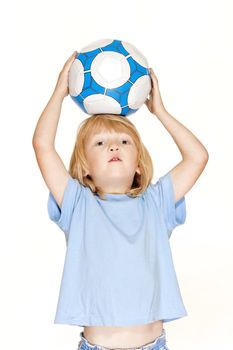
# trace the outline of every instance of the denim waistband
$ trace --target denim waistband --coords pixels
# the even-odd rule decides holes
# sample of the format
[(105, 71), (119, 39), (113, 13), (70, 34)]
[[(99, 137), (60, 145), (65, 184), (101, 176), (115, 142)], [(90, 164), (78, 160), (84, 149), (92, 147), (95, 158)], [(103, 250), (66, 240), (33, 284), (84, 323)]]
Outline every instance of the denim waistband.
[(97, 344), (93, 344), (88, 341), (84, 336), (84, 332), (82, 331), (81, 330), (80, 335), (81, 341), (80, 339), (78, 350), (80, 346), (82, 342), (85, 346), (85, 349), (83, 350), (88, 350), (88, 348), (96, 348), (102, 350), (118, 350), (122, 349), (125, 350), (142, 350), (144, 349), (149, 350), (153, 349), (154, 350), (159, 350), (161, 346), (162, 346), (166, 344), (166, 337), (165, 328), (164, 330), (163, 328), (162, 333), (159, 337), (156, 337), (152, 342), (148, 343), (145, 344), (139, 347), (123, 348), (110, 348), (102, 346)]

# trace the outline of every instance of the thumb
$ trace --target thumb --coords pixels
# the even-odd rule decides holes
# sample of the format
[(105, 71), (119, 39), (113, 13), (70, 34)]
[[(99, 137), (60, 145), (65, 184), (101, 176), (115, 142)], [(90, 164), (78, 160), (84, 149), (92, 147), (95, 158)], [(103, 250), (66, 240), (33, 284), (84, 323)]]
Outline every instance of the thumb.
[(148, 107), (149, 99), (147, 97), (144, 103), (146, 104), (147, 108)]

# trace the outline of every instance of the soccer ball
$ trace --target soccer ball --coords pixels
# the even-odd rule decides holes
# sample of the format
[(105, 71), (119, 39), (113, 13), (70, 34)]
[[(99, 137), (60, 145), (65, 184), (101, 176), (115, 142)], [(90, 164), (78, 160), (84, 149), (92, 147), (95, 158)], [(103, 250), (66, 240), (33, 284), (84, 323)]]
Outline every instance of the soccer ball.
[(69, 93), (74, 102), (87, 114), (118, 114), (122, 116), (133, 114), (142, 106), (151, 90), (151, 80), (148, 67), (149, 68), (147, 60), (137, 48), (130, 44), (119, 40), (105, 39), (94, 42), (85, 47), (77, 54), (75, 59), (71, 66), (69, 73)]

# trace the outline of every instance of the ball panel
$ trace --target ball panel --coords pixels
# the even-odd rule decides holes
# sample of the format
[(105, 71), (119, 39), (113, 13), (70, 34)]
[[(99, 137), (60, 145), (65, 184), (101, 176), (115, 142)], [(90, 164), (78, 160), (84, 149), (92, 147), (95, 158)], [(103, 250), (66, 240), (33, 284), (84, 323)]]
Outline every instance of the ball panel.
[(84, 69), (85, 72), (91, 70), (91, 66), (92, 62), (96, 56), (96, 55), (102, 51), (99, 50), (94, 51), (89, 53), (83, 53), (79, 54), (78, 59), (82, 62)]
[(96, 93), (100, 93), (105, 94), (106, 88), (100, 85), (92, 78), (91, 83), (91, 87), (95, 92)]
[(102, 47), (104, 47), (112, 43), (113, 43), (114, 40), (110, 39), (103, 39), (93, 42), (86, 46), (82, 48), (81, 53), (86, 52), (92, 51), (98, 49)]
[(79, 95), (81, 92), (83, 88), (84, 84), (84, 71), (82, 63), (77, 59), (76, 58), (71, 66), (68, 76), (68, 80), (69, 90), (70, 95), (75, 96)]
[(110, 97), (105, 95), (99, 94), (93, 94), (95, 95), (88, 96), (84, 101), (84, 106), (87, 111), (87, 113), (92, 114), (105, 113), (120, 114), (121, 112), (121, 107), (117, 101)]
[(135, 61), (134, 61), (132, 57), (130, 57), (129, 56), (128, 61), (130, 65), (131, 71), (130, 81), (133, 83), (135, 83), (135, 82), (140, 76), (147, 75), (149, 74), (147, 69), (142, 66)]
[(132, 87), (130, 90), (128, 97), (128, 103), (129, 107), (135, 109), (139, 109), (145, 101), (151, 89), (151, 83), (150, 79), (148, 75), (143, 75), (145, 76), (141, 76)]
[(132, 109), (127, 106), (127, 107), (122, 108), (122, 110), (121, 115), (124, 116), (128, 116), (136, 112), (138, 110), (136, 109)]
[(129, 55), (128, 51), (126, 51), (124, 47), (123, 48), (122, 44), (120, 40), (112, 40), (114, 41), (110, 44), (104, 47), (101, 47), (101, 49), (102, 51), (117, 52), (125, 56), (125, 57)]
[(146, 58), (136, 47), (131, 44), (122, 41), (122, 43), (123, 47), (127, 50), (133, 59), (142, 66), (146, 68), (148, 68), (149, 67), (148, 62)]
[(78, 96), (71, 96), (72, 100), (83, 110), (83, 112), (87, 113), (87, 112), (83, 104), (83, 99), (80, 95)]
[(101, 85), (109, 89), (117, 87), (122, 85), (129, 79), (130, 75), (130, 67), (127, 61), (124, 56), (118, 53), (114, 52), (102, 52), (96, 56), (92, 63), (91, 68), (91, 73), (96, 82)]
[(84, 83), (82, 94), (87, 90), (85, 89), (89, 89), (91, 87), (92, 81), (92, 77), (90, 72), (84, 72), (84, 80), (85, 78)]
[(106, 95), (110, 96), (116, 100), (120, 103), (121, 107), (128, 105), (128, 99), (129, 89), (130, 89), (132, 85), (130, 82), (126, 82), (125, 84), (117, 88), (113, 89), (109, 89), (106, 91)]

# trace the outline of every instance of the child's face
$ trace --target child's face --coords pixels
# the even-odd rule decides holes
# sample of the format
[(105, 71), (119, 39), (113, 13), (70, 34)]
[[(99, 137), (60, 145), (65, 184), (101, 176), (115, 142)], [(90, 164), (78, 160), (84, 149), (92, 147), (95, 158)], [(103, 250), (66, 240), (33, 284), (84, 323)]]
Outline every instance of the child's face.
[[(101, 187), (105, 193), (124, 193), (131, 188), (136, 170), (139, 174), (140, 172), (137, 162), (137, 148), (132, 138), (126, 133), (121, 133), (104, 131), (97, 134), (90, 136), (85, 146), (85, 150), (88, 167), (88, 173), (92, 178), (95, 185)], [(114, 156), (119, 157), (121, 161), (109, 161)]]

